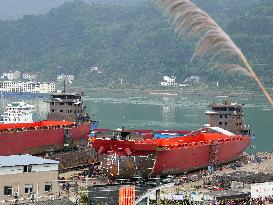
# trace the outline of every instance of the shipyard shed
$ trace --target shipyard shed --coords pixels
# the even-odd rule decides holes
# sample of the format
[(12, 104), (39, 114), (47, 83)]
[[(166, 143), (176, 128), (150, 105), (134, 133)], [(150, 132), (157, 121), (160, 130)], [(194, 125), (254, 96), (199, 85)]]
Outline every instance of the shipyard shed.
[(34, 172), (54, 171), (58, 171), (59, 162), (55, 160), (44, 159), (44, 158), (34, 156), (30, 155), (13, 155), (9, 156), (0, 156), (0, 175), (14, 174), (18, 174), (28, 172), (31, 166), (31, 171)]
[(46, 159), (39, 157), (28, 155), (13, 155), (9, 156), (0, 156), (0, 204), (10, 204), (17, 200), (21, 202), (28, 201), (31, 199), (39, 198), (39, 199), (57, 196), (59, 192), (58, 181), (59, 170), (58, 172), (59, 163), (58, 161)]

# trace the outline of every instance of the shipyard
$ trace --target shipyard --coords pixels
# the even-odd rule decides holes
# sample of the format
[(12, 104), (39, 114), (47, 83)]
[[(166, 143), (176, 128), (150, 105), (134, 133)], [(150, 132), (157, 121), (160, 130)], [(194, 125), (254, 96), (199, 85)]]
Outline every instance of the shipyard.
[(14, 0), (0, 2), (0, 205), (211, 205), (262, 205), (273, 204), (273, 63), (272, 59), (273, 47), (273, 3), (269, 0), (236, 0), (220, 1), (198, 0), (45, 0)]
[[(261, 190), (270, 189), (273, 185), (273, 152), (247, 154), (246, 149), (256, 149), (250, 146), (254, 136), (249, 126), (244, 124), (243, 117), (243, 106), (229, 101), (209, 104), (204, 114), (208, 120), (204, 127), (193, 131), (189, 130), (162, 130), (140, 129), (128, 129), (124, 127), (116, 129), (102, 128), (98, 121), (91, 119), (92, 114), (85, 113), (86, 108), (82, 93), (64, 92), (49, 94), (49, 98), (42, 101), (48, 105), (47, 121), (33, 122), (32, 115), (36, 107), (22, 102), (15, 102), (7, 105), (3, 121), (0, 125), (2, 138), (0, 153), (1, 168), (3, 168), (3, 177), (12, 177), (8, 170), (13, 170), (22, 166), (22, 177), (28, 179), (28, 175), (41, 173), (40, 177), (27, 187), (20, 186), (26, 182), (18, 177), (17, 182), (13, 181), (11, 186), (4, 185), (3, 195), (0, 201), (4, 204), (18, 204), (65, 200), (78, 204), (118, 204), (124, 194), (128, 195), (127, 204), (212, 204), (230, 201), (240, 201), (271, 200), (268, 194), (263, 197)], [(18, 145), (14, 146), (9, 139), (15, 137)], [(46, 195), (42, 190), (45, 183)], [(39, 135), (39, 141), (34, 139)], [(44, 177), (43, 172), (49, 172)], [(25, 143), (27, 138), (29, 144)], [(19, 191), (24, 189), (24, 193)], [(13, 122), (17, 119), (18, 123)], [(42, 139), (43, 135), (46, 140)]]

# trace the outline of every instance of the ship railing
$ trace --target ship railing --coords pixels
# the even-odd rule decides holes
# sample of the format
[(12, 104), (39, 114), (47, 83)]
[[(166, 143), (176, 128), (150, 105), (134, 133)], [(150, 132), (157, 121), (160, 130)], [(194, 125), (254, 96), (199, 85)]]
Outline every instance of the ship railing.
[(68, 128), (72, 128), (75, 126), (73, 125), (59, 125), (55, 126), (54, 125), (50, 126), (42, 126), (28, 127), (14, 128), (4, 129), (0, 130), (0, 133), (8, 133), (23, 132), (27, 131), (44, 130), (53, 129)]
[(182, 143), (183, 144), (179, 143), (171, 145), (168, 145), (158, 146), (161, 147), (164, 149), (173, 149), (185, 147), (197, 146), (201, 145), (210, 144), (209, 142), (205, 141), (199, 141), (201, 142), (196, 142)]

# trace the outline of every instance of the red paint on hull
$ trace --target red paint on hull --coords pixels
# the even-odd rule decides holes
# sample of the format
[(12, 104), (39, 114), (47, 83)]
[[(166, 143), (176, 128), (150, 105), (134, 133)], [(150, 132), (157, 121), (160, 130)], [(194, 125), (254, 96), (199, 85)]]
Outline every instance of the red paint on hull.
[[(163, 174), (183, 173), (208, 166), (210, 158), (211, 150), (211, 144), (200, 144), (202, 145), (197, 145), (186, 147), (177, 148), (161, 151), (157, 153), (156, 162), (153, 170), (152, 175)], [(236, 160), (240, 157), (242, 153), (250, 144), (250, 137), (245, 137), (240, 140), (228, 141), (220, 142), (219, 144), (218, 151), (215, 156), (215, 160), (217, 164), (221, 164)]]
[[(11, 125), (0, 125), (0, 155), (3, 156), (28, 153), (33, 154), (39, 154), (49, 149), (55, 149), (59, 150), (63, 148), (64, 140), (64, 127), (69, 126), (73, 126), (71, 129), (71, 136), (74, 142), (81, 139), (87, 139), (90, 128), (90, 123), (84, 123), (79, 126), (74, 127), (74, 122), (56, 121), (43, 121), (36, 123), (26, 123)], [(13, 129), (13, 131), (3, 131), (9, 129)], [(27, 130), (15, 130), (18, 129), (23, 129), (23, 128)], [(30, 130), (35, 127), (37, 129)], [(47, 128), (44, 127), (47, 126)]]
[[(244, 150), (249, 146), (251, 141), (248, 135), (243, 136), (239, 135), (228, 136), (222, 133), (208, 132), (196, 132), (191, 135), (166, 139), (129, 140), (94, 139), (93, 139), (92, 144), (93, 148), (100, 151), (101, 157), (109, 158), (111, 156), (116, 155), (120, 157), (124, 156), (127, 161), (130, 161), (130, 158), (155, 155), (156, 157), (153, 169), (151, 171), (150, 175), (158, 175), (177, 174), (197, 169), (208, 166), (210, 163), (221, 164), (235, 160), (239, 158)], [(137, 171), (128, 169), (128, 172), (134, 173)], [(131, 152), (127, 152), (128, 148)], [(120, 158), (114, 158), (117, 160)], [(212, 160), (212, 155), (213, 157), (213, 163)]]

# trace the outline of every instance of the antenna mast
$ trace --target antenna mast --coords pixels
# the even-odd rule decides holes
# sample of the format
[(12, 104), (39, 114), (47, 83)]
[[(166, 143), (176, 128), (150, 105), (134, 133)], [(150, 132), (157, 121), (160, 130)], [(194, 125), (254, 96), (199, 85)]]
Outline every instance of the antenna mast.
[(64, 81), (63, 89), (63, 93), (65, 93), (66, 89), (65, 85), (66, 81), (66, 78), (65, 77), (63, 83)]

